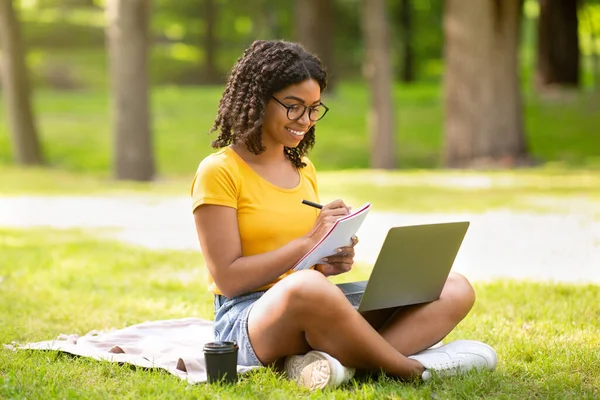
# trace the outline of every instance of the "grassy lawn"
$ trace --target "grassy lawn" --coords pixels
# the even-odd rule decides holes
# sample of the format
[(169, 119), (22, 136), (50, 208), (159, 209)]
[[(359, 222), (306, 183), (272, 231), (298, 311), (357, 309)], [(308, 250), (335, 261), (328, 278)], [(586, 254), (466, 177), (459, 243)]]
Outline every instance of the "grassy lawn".
[[(358, 381), (332, 391), (312, 393), (302, 390), (267, 368), (248, 374), (234, 387), (198, 385), (190, 386), (167, 373), (105, 363), (53, 352), (13, 351), (0, 349), (0, 398), (339, 398), (557, 398), (597, 398), (600, 394), (600, 336), (600, 306), (598, 302), (598, 285), (578, 286), (524, 282), (501, 281), (493, 283), (475, 283), (478, 299), (473, 311), (447, 339), (470, 338), (486, 341), (497, 349), (500, 364), (495, 372), (432, 381), (404, 383), (378, 376)], [(157, 252), (101, 240), (82, 231), (20, 230), (0, 229), (0, 343), (50, 340), (60, 333), (84, 334), (93, 329), (104, 330), (123, 327), (148, 320), (190, 317), (213, 318), (211, 295), (205, 291), (203, 260), (197, 252)], [(369, 266), (359, 265), (346, 280), (365, 278)]]

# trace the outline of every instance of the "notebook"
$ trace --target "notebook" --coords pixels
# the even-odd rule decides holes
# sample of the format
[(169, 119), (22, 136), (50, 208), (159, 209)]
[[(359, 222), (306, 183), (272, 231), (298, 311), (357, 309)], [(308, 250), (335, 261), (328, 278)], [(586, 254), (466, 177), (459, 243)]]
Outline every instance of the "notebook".
[(357, 210), (337, 220), (330, 229), (317, 244), (294, 265), (293, 269), (297, 271), (309, 268), (316, 264), (323, 263), (322, 258), (335, 254), (337, 248), (350, 245), (352, 236), (356, 235), (357, 232), (367, 215), (371, 207), (371, 203), (367, 202)]

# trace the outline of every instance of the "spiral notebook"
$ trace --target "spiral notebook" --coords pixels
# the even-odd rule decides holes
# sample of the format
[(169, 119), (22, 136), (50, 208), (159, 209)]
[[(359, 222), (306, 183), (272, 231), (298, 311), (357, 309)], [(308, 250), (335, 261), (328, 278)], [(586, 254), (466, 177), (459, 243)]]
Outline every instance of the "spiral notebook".
[(336, 254), (336, 248), (351, 245), (351, 237), (355, 235), (362, 224), (371, 207), (371, 203), (365, 203), (362, 207), (346, 216), (339, 219), (335, 222), (331, 228), (316, 245), (297, 262), (293, 269), (297, 271), (309, 268), (316, 264), (323, 263), (322, 258)]

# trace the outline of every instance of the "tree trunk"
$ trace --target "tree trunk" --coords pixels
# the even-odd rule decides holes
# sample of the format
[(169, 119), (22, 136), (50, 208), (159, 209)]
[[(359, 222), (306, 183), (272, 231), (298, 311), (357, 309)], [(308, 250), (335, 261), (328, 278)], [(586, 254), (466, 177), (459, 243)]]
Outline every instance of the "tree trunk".
[(17, 163), (25, 165), (39, 165), (44, 163), (42, 152), (32, 111), (30, 89), (26, 64), (24, 48), (22, 44), (18, 19), (12, 0), (0, 0), (0, 43), (2, 51), (0, 62), (2, 85), (9, 128), (12, 138), (13, 153)]
[(578, 31), (577, 0), (539, 0), (540, 10), (537, 33), (537, 60), (536, 83), (539, 89), (552, 85), (579, 86), (580, 57)]
[(283, 23), (278, 17), (277, 10), (273, 6), (269, 0), (261, 0), (257, 11), (261, 17), (257, 18), (260, 22), (260, 26), (258, 28), (257, 37), (272, 38), (277, 38), (285, 36), (284, 30), (282, 28)]
[(155, 171), (153, 156), (149, 112), (149, 89), (147, 59), (149, 41), (148, 32), (150, 0), (108, 0), (107, 5), (107, 29), (109, 56), (109, 70), (111, 83), (114, 144), (115, 175), (117, 179), (138, 180), (152, 180)]
[(294, 2), (295, 9), (294, 34), (295, 38), (299, 42), (309, 51), (319, 56), (328, 72), (328, 91), (330, 92), (334, 90), (337, 79), (335, 68), (334, 55), (334, 15), (333, 0), (304, 0)]
[(445, 165), (452, 167), (495, 166), (508, 167), (528, 162), (527, 149), (523, 131), (522, 112), (518, 70), (518, 48), (522, 7), (522, 0), (480, 0), (474, 1), (446, 0), (444, 13), (445, 49), (446, 67), (444, 83), (445, 97)]
[(371, 102), (369, 116), (369, 132), (371, 139), (371, 167), (376, 168), (393, 169), (396, 165), (395, 154), (396, 146), (394, 138), (393, 109), (393, 98), (392, 91), (393, 87), (392, 70), (390, 56), (390, 43), (388, 22), (386, 18), (386, 0), (363, 0), (362, 5), (363, 25), (365, 48), (365, 59), (364, 72), (369, 83), (371, 95)]
[(405, 83), (409, 83), (415, 81), (414, 66), (413, 31), (413, 16), (411, 0), (401, 0), (401, 4), (398, 15), (400, 32), (401, 45), (400, 54), (400, 80)]
[(212, 84), (221, 82), (217, 69), (216, 62), (217, 45), (215, 32), (217, 15), (217, 5), (214, 0), (204, 0), (204, 17), (205, 23), (204, 38), (205, 64), (205, 77), (204, 81)]
[(597, 40), (595, 33), (596, 27), (589, 8), (587, 8), (585, 13), (589, 26), (590, 31), (591, 51), (592, 74), (593, 80), (593, 87), (597, 92), (600, 88), (600, 58), (598, 48), (598, 46), (596, 46)]

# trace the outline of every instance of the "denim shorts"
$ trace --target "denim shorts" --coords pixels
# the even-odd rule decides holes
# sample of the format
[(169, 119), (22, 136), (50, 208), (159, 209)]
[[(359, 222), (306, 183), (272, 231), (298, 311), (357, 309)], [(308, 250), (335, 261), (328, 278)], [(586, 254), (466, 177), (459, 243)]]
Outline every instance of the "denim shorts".
[[(250, 342), (248, 330), (248, 316), (254, 304), (266, 291), (258, 291), (249, 293), (231, 298), (227, 298), (221, 295), (215, 294), (214, 299), (215, 318), (214, 327), (214, 335), (216, 341), (233, 341), (237, 342), (239, 348), (238, 353), (238, 365), (249, 366), (263, 366), (262, 362), (258, 359)], [(355, 301), (349, 298), (350, 303)]]
[(248, 317), (253, 305), (266, 291), (258, 291), (230, 298), (220, 295), (215, 294), (214, 299), (215, 318), (214, 327), (214, 335), (216, 341), (233, 341), (237, 342), (239, 348), (238, 353), (238, 365), (249, 366), (264, 366), (256, 355), (250, 342), (248, 330)]

